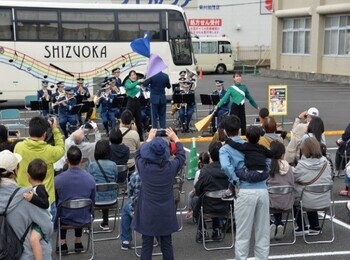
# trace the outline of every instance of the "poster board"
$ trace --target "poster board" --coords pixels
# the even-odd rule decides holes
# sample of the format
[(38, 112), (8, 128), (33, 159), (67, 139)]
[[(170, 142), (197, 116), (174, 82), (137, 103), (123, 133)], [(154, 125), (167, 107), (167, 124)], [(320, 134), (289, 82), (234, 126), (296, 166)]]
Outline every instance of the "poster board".
[(268, 108), (271, 116), (286, 116), (288, 113), (287, 107), (288, 101), (288, 96), (287, 85), (269, 85), (268, 90)]

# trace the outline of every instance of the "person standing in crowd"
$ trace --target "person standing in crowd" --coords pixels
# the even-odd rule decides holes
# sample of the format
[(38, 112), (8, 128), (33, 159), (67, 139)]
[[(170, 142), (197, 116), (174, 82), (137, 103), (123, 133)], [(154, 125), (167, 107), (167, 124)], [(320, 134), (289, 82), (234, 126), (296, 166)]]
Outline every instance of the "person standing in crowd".
[(75, 98), (73, 89), (69, 87), (65, 87), (65, 96), (63, 96), (57, 100), (56, 105), (58, 105), (59, 123), (61, 129), (66, 139), (67, 137), (68, 139), (67, 123), (69, 123), (71, 128), (76, 128), (77, 126), (77, 115), (74, 110), (74, 106), (75, 107), (77, 103)]
[[(269, 197), (267, 189), (266, 181), (262, 181), (254, 183), (249, 183), (239, 179), (236, 175), (236, 170), (244, 168), (244, 155), (240, 152), (226, 144), (220, 149), (220, 161), (222, 169), (224, 170), (229, 179), (231, 184), (235, 187), (235, 191), (237, 198), (234, 209), (236, 225), (235, 259), (238, 260), (247, 259), (248, 257), (252, 229), (254, 226), (255, 238), (254, 253), (256, 259), (268, 259), (269, 253), (270, 239), (269, 230), (270, 226), (269, 221)], [(244, 143), (244, 140), (238, 136), (241, 124), (240, 119), (234, 115), (230, 115), (224, 119), (223, 124), (226, 135), (235, 142)]]
[[(82, 104), (84, 102), (82, 101), (87, 101), (91, 96), (87, 86), (82, 85), (84, 84), (84, 79), (82, 78), (78, 78), (77, 81), (77, 86), (73, 88), (74, 95), (78, 104)], [(88, 122), (93, 112), (93, 108), (92, 107), (87, 111), (86, 116), (84, 123)], [(78, 121), (81, 126), (83, 124), (82, 117), (82, 113), (80, 112), (78, 112)]]
[(177, 222), (175, 200), (173, 190), (173, 185), (177, 174), (182, 168), (186, 160), (186, 156), (184, 148), (176, 134), (171, 128), (167, 128), (166, 133), (169, 140), (175, 142), (176, 146), (176, 153), (173, 159), (170, 159), (170, 150), (168, 142), (160, 137), (156, 137), (157, 129), (151, 129), (147, 140), (136, 153), (135, 158), (137, 167), (141, 180), (142, 184), (135, 210), (135, 215), (133, 219), (132, 226), (136, 231), (142, 234), (142, 240), (141, 259), (148, 260), (152, 258), (153, 245), (154, 237), (159, 237), (160, 244), (164, 259), (170, 260), (174, 259), (171, 233), (178, 231), (179, 227)]
[(300, 142), (302, 138), (307, 131), (308, 124), (309, 124), (313, 117), (319, 116), (319, 111), (316, 107), (312, 107), (307, 110), (302, 112), (296, 118), (291, 131), (291, 138), (286, 148), (285, 160), (292, 165), (294, 165), (298, 158), (297, 157), (297, 148), (300, 144)]
[(235, 72), (233, 76), (234, 81), (234, 85), (228, 88), (226, 93), (224, 97), (220, 101), (215, 108), (216, 111), (219, 108), (231, 97), (232, 101), (232, 107), (231, 105), (230, 115), (235, 115), (239, 117), (241, 122), (241, 135), (246, 135), (246, 124), (245, 103), (245, 99), (247, 99), (253, 107), (259, 110), (259, 108), (253, 97), (251, 95), (246, 85), (241, 84), (242, 80), (242, 76), (240, 72)]
[(23, 158), (19, 165), (19, 170), (17, 176), (17, 182), (20, 187), (29, 187), (33, 186), (29, 182), (27, 172), (28, 166), (31, 161), (37, 158), (44, 160), (47, 166), (47, 171), (46, 176), (43, 182), (44, 183), (49, 195), (50, 209), (52, 216), (54, 217), (56, 212), (55, 201), (54, 178), (54, 171), (53, 164), (57, 162), (65, 153), (63, 137), (57, 126), (57, 121), (54, 117), (51, 125), (54, 141), (54, 145), (48, 144), (45, 141), (47, 131), (50, 123), (43, 117), (33, 117), (29, 123), (29, 138), (27, 138), (23, 141), (16, 144), (14, 152), (20, 154)]
[[(95, 189), (96, 184), (93, 176), (86, 171), (80, 168), (80, 166), (82, 159), (82, 154), (80, 150), (77, 146), (71, 146), (67, 152), (67, 156), (68, 170), (56, 176), (54, 180), (55, 182), (55, 187), (57, 198), (56, 203), (58, 210), (62, 203), (62, 202), (75, 199), (90, 199), (94, 205), (96, 192)], [(83, 225), (91, 222), (90, 213), (90, 209), (84, 208), (74, 211), (75, 212), (62, 210), (61, 213), (61, 223), (64, 225)], [(82, 228), (77, 228), (75, 231), (75, 237), (74, 246), (75, 252), (82, 252), (84, 249), (81, 239), (82, 233)], [(66, 238), (67, 230), (65, 229), (61, 229), (60, 245), (62, 254), (67, 253), (68, 249)], [(58, 225), (56, 216), (54, 225), (57, 230)], [(55, 251), (58, 252), (59, 248)]]
[[(9, 138), (9, 132), (6, 126), (4, 125), (0, 125), (0, 151), (7, 150), (11, 150), (9, 151), (13, 152), (15, 146), (17, 142), (18, 141), (10, 141)], [(18, 138), (20, 137), (20, 135), (18, 131), (15, 138)], [(16, 139), (18, 140), (20, 139)]]
[(106, 134), (108, 137), (109, 133), (109, 123), (112, 129), (116, 127), (116, 118), (115, 120), (116, 112), (117, 108), (113, 106), (113, 101), (116, 96), (112, 92), (111, 88), (108, 81), (107, 81), (104, 87), (100, 89), (97, 93), (96, 97), (94, 98), (94, 102), (97, 108), (101, 107), (101, 111), (100, 114), (102, 119), (103, 125), (106, 131)]
[[(180, 105), (179, 114), (179, 118), (182, 125), (182, 132), (184, 133), (188, 133), (190, 132), (189, 127), (191, 122), (195, 107), (195, 101), (194, 99), (190, 102), (185, 102)], [(192, 85), (192, 82), (188, 81), (184, 81), (182, 86), (183, 88), (184, 89), (180, 91), (180, 94), (185, 95), (187, 95), (192, 94), (194, 98), (194, 93), (191, 89)]]
[[(118, 176), (117, 166), (116, 163), (110, 160), (111, 149), (108, 140), (100, 140), (96, 143), (94, 157), (95, 155), (95, 161), (90, 164), (88, 168), (88, 172), (94, 177), (96, 183), (104, 183), (117, 182)], [(97, 192), (96, 197), (96, 202), (104, 202), (113, 201), (117, 196), (113, 190), (109, 192)], [(102, 209), (102, 221), (99, 227), (103, 230), (109, 230), (109, 209)]]
[(127, 104), (126, 108), (131, 112), (134, 118), (139, 136), (140, 137), (140, 141), (144, 141), (143, 140), (142, 117), (141, 116), (141, 106), (139, 98), (141, 89), (141, 85), (144, 81), (144, 79), (137, 79), (137, 75), (136, 71), (132, 70), (128, 73), (128, 78), (125, 82), (126, 94), (128, 98)]
[(50, 104), (52, 96), (52, 91), (48, 89), (48, 82), (47, 80), (43, 80), (42, 83), (42, 89), (37, 91), (37, 100), (40, 101), (43, 109), (40, 111), (41, 115), (45, 117), (49, 114)]
[[(157, 129), (159, 125), (164, 130), (166, 127), (166, 101), (165, 88), (171, 89), (169, 77), (166, 73), (160, 72), (149, 79), (144, 82), (144, 86), (148, 86), (149, 84), (150, 92), (151, 113), (152, 117), (152, 127)], [(158, 123), (159, 120), (159, 124)]]
[[(35, 259), (29, 242), (30, 232), (28, 232), (33, 223), (36, 223), (41, 229), (43, 236), (51, 238), (53, 231), (52, 223), (50, 220), (50, 215), (48, 211), (35, 206), (35, 205), (27, 202), (23, 197), (24, 193), (29, 192), (29, 188), (18, 188), (16, 181), (16, 176), (18, 172), (18, 165), (22, 159), (21, 155), (5, 150), (0, 152), (0, 212), (3, 213), (12, 194), (15, 194), (7, 210), (7, 221), (19, 239), (27, 233), (24, 240), (23, 245), (24, 250), (20, 259)], [(40, 244), (42, 251), (42, 259), (47, 260), (52, 259), (51, 254), (51, 244), (42, 239), (40, 240)]]
[(122, 83), (120, 77), (120, 69), (121, 68), (117, 67), (113, 69), (112, 70), (112, 74), (115, 80), (116, 85), (118, 88), (122, 86)]
[[(215, 133), (217, 130), (219, 124), (220, 124), (222, 117), (223, 116), (229, 112), (229, 106), (230, 100), (228, 99), (221, 107), (216, 110), (213, 116), (211, 124), (212, 126), (212, 133)], [(224, 97), (226, 93), (226, 91), (224, 87), (224, 81), (220, 80), (215, 80), (216, 89), (212, 91), (212, 95), (216, 95), (219, 96), (220, 99)]]
[(61, 81), (56, 83), (57, 87), (55, 92), (52, 96), (51, 103), (52, 101), (53, 113), (54, 115), (58, 116), (58, 110), (59, 106), (57, 104), (58, 100), (63, 97), (65, 96), (64, 83), (65, 82)]

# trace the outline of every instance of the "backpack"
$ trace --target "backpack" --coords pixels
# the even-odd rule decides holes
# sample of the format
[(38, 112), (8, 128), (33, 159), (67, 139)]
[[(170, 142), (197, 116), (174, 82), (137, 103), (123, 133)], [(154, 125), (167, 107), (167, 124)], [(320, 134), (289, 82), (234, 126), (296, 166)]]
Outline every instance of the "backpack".
[(8, 201), (7, 205), (3, 213), (0, 213), (0, 260), (15, 260), (20, 258), (24, 249), (23, 244), (29, 230), (30, 226), (29, 226), (20, 240), (18, 238), (13, 229), (7, 221), (6, 216), (7, 218), (7, 210), (13, 198), (20, 188), (17, 188), (12, 194)]

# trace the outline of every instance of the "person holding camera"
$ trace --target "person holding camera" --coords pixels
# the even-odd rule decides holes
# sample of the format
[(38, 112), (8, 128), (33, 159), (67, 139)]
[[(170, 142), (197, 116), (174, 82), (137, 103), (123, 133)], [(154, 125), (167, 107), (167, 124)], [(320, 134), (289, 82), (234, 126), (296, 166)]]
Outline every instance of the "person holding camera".
[(147, 140), (136, 153), (135, 158), (136, 164), (140, 177), (142, 185), (136, 206), (132, 226), (136, 231), (142, 234), (142, 240), (141, 259), (152, 259), (152, 254), (154, 237), (159, 237), (160, 244), (163, 255), (163, 259), (174, 259), (172, 240), (172, 233), (177, 232), (179, 228), (176, 215), (176, 209), (173, 188), (176, 175), (182, 168), (186, 160), (186, 156), (184, 148), (176, 134), (170, 127), (165, 130), (168, 139), (176, 144), (176, 152), (173, 159), (170, 159), (170, 150), (168, 141), (161, 137), (156, 137), (157, 129), (151, 129)]

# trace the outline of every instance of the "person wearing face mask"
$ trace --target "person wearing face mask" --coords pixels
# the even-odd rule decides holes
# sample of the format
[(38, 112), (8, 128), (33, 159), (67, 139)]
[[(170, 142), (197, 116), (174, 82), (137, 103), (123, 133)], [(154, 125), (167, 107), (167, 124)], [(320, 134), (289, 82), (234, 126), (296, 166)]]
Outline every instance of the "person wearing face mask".
[[(230, 101), (228, 99), (221, 107), (216, 110), (213, 116), (211, 124), (212, 128), (212, 133), (215, 133), (217, 129), (217, 127), (220, 123), (223, 116), (229, 112), (229, 105)], [(216, 95), (219, 96), (220, 99), (224, 97), (226, 93), (226, 91), (224, 87), (224, 81), (220, 80), (215, 80), (215, 83), (216, 89), (212, 91), (212, 95)]]

